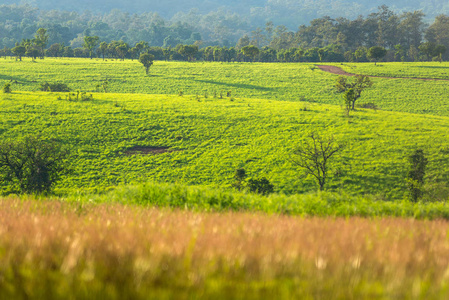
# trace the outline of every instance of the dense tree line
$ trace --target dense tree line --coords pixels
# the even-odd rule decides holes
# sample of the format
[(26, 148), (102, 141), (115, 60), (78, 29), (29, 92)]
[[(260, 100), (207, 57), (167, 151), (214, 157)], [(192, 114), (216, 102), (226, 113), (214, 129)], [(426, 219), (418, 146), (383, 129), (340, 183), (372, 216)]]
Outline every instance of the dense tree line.
[[(82, 13), (88, 10), (97, 14), (106, 14), (115, 8), (132, 14), (150, 11), (157, 12), (165, 18), (170, 18), (174, 21), (184, 22), (192, 18), (192, 12), (197, 15), (195, 21), (200, 21), (201, 16), (207, 16), (209, 22), (219, 10), (229, 11), (231, 15), (236, 13), (256, 27), (262, 26), (268, 21), (285, 25), (291, 29), (295, 29), (302, 24), (307, 24), (314, 19), (324, 16), (352, 18), (359, 15), (366, 15), (376, 10), (378, 6), (387, 3), (382, 0), (341, 0), (337, 1), (333, 0), (217, 0), (167, 0), (163, 1), (153, 0), (135, 0), (131, 1), (111, 0), (79, 0), (75, 1), (67, 0), (34, 0), (30, 1), (8, 0), (2, 0), (1, 4), (8, 4), (29, 2), (43, 10), (53, 10), (74, 11)], [(446, 0), (433, 0), (429, 1), (415, 0), (397, 0), (388, 2), (396, 12), (422, 10), (431, 20), (439, 14), (449, 14), (449, 7)]]
[[(382, 58), (389, 61), (441, 60), (449, 58), (449, 16), (439, 14), (430, 26), (424, 22), (424, 14), (420, 11), (408, 12), (396, 14), (386, 6), (379, 7), (377, 12), (354, 19), (324, 17), (312, 20), (308, 26), (304, 25), (300, 26), (297, 31), (290, 31), (284, 25), (276, 26), (270, 21), (263, 28), (247, 29), (247, 24), (229, 20), (228, 31), (235, 27), (234, 35), (239, 34), (240, 38), (232, 43), (223, 35), (202, 34), (198, 28), (188, 23), (168, 22), (155, 14), (130, 15), (116, 10), (101, 17), (87, 13), (82, 15), (72, 12), (51, 11), (37, 16), (37, 12), (32, 6), (10, 6), (2, 5), (0, 9), (0, 20), (9, 20), (0, 24), (0, 40), (2, 44), (1, 56), (13, 55), (20, 59), (25, 55), (34, 58), (47, 56), (56, 57), (96, 57), (122, 59), (138, 59), (141, 53), (150, 53), (158, 60), (251, 61), (272, 62), (365, 61)], [(387, 52), (377, 57), (371, 53), (375, 47)]]

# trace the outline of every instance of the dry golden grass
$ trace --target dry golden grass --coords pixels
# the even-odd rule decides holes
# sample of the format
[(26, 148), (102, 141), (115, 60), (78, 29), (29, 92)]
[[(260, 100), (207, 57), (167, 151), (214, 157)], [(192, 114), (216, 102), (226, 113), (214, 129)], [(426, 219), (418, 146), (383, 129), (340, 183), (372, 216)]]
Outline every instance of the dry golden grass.
[(82, 205), (48, 201), (40, 202), (8, 199), (0, 201), (0, 299), (124, 299), (249, 298), (354, 299), (398, 298), (417, 299), (447, 299), (449, 276), (449, 223), (445, 221), (418, 221), (410, 219), (366, 219), (300, 218), (243, 213), (200, 213), (114, 205)]

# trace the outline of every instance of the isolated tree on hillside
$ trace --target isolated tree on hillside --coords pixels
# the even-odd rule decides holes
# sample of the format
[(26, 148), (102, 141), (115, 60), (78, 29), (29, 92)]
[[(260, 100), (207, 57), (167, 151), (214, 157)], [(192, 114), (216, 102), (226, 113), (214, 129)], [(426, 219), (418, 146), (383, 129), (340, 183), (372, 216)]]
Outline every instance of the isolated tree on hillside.
[(424, 179), (425, 175), (425, 171), (428, 161), (424, 154), (423, 149), (416, 149), (413, 154), (409, 156), (408, 160), (410, 165), (409, 170), (407, 176), (407, 183), (410, 195), (410, 199), (414, 202), (418, 201), (418, 199), (422, 196), (423, 192)]
[[(360, 98), (363, 90), (372, 86), (372, 82), (368, 76), (360, 75), (356, 75), (353, 80), (349, 81), (347, 76), (340, 76), (337, 78), (335, 87), (337, 88), (337, 92), (341, 93), (345, 93), (345, 102), (348, 101), (347, 105), (354, 111), (355, 103), (359, 97)], [(351, 89), (353, 90), (349, 93), (347, 91)]]
[(85, 36), (84, 38), (84, 42), (83, 47), (89, 51), (90, 58), (92, 59), (93, 57), (93, 53), (99, 41), (99, 37), (97, 36)]
[(347, 115), (349, 116), (350, 111), (354, 102), (355, 102), (354, 97), (355, 99), (355, 93), (354, 88), (349, 88), (349, 89), (345, 91), (343, 95), (345, 102), (345, 110)]
[(387, 54), (387, 50), (383, 47), (378, 46), (374, 46), (370, 48), (369, 48), (367, 52), (367, 56), (369, 59), (373, 59), (375, 60), (375, 64)]
[(343, 145), (337, 144), (333, 137), (325, 138), (316, 133), (312, 133), (303, 143), (299, 145), (293, 153), (294, 157), (291, 159), (293, 163), (304, 169), (306, 173), (313, 176), (316, 180), (321, 191), (323, 190), (328, 178), (328, 175), (330, 160), (335, 154), (343, 149)]
[(11, 93), (12, 91), (11, 87), (11, 83), (9, 82), (7, 82), (3, 87), (3, 93)]
[(152, 65), (153, 65), (154, 60), (155, 56), (149, 53), (142, 53), (139, 57), (139, 62), (140, 62), (144, 65), (146, 72), (147, 76), (149, 74), (149, 70)]

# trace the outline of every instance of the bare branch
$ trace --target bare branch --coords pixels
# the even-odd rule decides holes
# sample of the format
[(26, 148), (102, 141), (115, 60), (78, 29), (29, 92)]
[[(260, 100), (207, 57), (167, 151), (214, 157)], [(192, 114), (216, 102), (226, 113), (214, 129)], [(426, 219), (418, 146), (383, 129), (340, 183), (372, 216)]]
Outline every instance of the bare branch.
[(320, 190), (323, 190), (327, 179), (329, 160), (334, 154), (343, 149), (343, 145), (336, 144), (333, 137), (325, 139), (316, 133), (315, 132), (310, 135), (309, 139), (298, 147), (293, 153), (296, 155), (297, 159), (291, 159), (292, 162), (302, 168), (305, 169), (306, 173), (312, 175), (317, 180)]

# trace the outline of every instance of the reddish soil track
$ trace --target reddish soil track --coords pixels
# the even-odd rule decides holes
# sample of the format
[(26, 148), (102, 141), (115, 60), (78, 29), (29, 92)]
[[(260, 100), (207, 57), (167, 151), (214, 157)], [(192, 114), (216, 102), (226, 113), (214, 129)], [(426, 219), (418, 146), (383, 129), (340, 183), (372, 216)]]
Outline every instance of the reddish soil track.
[[(336, 66), (324, 65), (317, 65), (318, 68), (323, 71), (338, 75), (349, 76), (355, 76), (359, 74), (357, 74), (349, 73), (340, 68)], [(429, 81), (449, 81), (449, 79), (428, 78), (405, 77), (392, 77), (380, 76), (366, 75), (369, 77), (379, 78), (396, 79), (411, 79)]]

